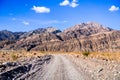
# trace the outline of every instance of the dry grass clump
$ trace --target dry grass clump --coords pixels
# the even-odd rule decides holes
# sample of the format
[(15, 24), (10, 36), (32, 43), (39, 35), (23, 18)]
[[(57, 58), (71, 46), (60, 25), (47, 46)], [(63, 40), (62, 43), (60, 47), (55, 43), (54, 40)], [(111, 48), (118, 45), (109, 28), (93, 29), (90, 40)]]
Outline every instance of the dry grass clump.
[(32, 51), (28, 52), (23, 50), (19, 51), (9, 50), (3, 50), (5, 51), (0, 51), (0, 63), (6, 62), (10, 61), (8, 62), (13, 61), (14, 61), (22, 59), (34, 57), (43, 56), (44, 54), (40, 52), (34, 51)]
[[(79, 55), (77, 52), (77, 55), (82, 56), (87, 56), (89, 58), (95, 58), (103, 60), (111, 60), (112, 62), (112, 60), (116, 61), (120, 61), (120, 52), (110, 52), (112, 53), (108, 52), (82, 52), (84, 53), (80, 52), (82, 53), (79, 52)], [(74, 52), (74, 54), (75, 54), (75, 53)]]
[(4, 62), (13, 61), (20, 60), (21, 59), (22, 60), (28, 58), (42, 56), (48, 54), (68, 54), (75, 55), (77, 59), (78, 58), (82, 58), (80, 57), (86, 58), (84, 57), (89, 58), (93, 58), (105, 60), (112, 60), (119, 61), (120, 63), (120, 52), (115, 52), (111, 53), (107, 52), (52, 52), (38, 51), (29, 51), (29, 52), (22, 50), (18, 51), (8, 50), (9, 51), (5, 50), (7, 51), (0, 51), (0, 63)]
[(82, 52), (82, 55), (87, 57), (91, 54), (90, 53), (89, 51), (84, 51), (86, 52)]
[(86, 58), (84, 57), (89, 58), (94, 58), (102, 60), (104, 60), (109, 61), (107, 60), (114, 61), (119, 61), (120, 63), (120, 52), (70, 52), (65, 54), (71, 54), (76, 56), (76, 58), (83, 58), (81, 57)]
[(12, 54), (11, 57), (13, 60), (17, 60), (18, 58), (18, 56), (14, 54)]
[(99, 53), (97, 56), (97, 58), (105, 60), (111, 60), (120, 61), (120, 52), (115, 52), (111, 53), (107, 52), (101, 52), (103, 53)]

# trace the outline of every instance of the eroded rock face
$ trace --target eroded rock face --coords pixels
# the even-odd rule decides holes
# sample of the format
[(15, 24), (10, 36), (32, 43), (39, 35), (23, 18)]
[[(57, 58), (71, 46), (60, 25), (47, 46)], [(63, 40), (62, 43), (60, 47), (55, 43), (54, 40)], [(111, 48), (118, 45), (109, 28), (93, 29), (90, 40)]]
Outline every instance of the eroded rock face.
[(83, 23), (76, 25), (73, 27), (69, 28), (65, 30), (61, 33), (61, 37), (65, 40), (71, 39), (73, 38), (77, 38), (93, 35), (91, 34), (95, 34), (105, 32), (112, 31), (112, 29), (105, 27), (104, 27), (101, 25), (97, 23), (89, 22), (87, 23)]
[(0, 80), (24, 80), (28, 77), (32, 75), (39, 70), (45, 65), (43, 64), (47, 65), (50, 61), (52, 58), (52, 56), (50, 55), (46, 55), (44, 56), (40, 56), (36, 58), (32, 58), (24, 60), (25, 61), (13, 62), (7, 62), (4, 64), (0, 65)]
[(5, 46), (2, 46), (1, 49), (13, 49), (17, 50), (24, 49), (28, 51), (31, 50), (51, 51), (67, 51), (65, 52), (74, 51), (107, 51), (120, 51), (120, 31), (116, 31), (112, 29), (103, 27), (103, 26), (97, 23), (94, 23), (90, 22), (88, 23), (82, 23), (80, 24), (65, 30), (62, 32), (59, 30), (55, 28), (50, 27), (48, 28), (43, 29), (43, 28), (32, 31), (29, 32), (22, 35), (21, 35), (20, 39)]
[(13, 32), (5, 30), (1, 30), (3, 31), (0, 31), (0, 41), (9, 40), (15, 40), (20, 39), (18, 38), (26, 32)]
[(76, 52), (81, 51), (119, 51), (120, 47), (120, 32), (114, 31), (110, 32), (109, 32), (98, 34), (93, 35), (86, 37), (76, 39), (78, 38), (76, 38), (64, 41), (59, 41), (46, 43), (38, 46), (32, 49), (34, 50), (38, 50), (53, 51), (69, 51), (67, 52), (71, 51), (69, 52), (74, 51), (78, 51)]

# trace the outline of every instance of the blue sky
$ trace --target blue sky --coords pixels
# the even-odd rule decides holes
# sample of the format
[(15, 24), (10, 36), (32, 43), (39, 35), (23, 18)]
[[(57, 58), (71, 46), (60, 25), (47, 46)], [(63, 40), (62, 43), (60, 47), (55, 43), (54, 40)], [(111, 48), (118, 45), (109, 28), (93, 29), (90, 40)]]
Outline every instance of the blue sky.
[(63, 30), (70, 27), (83, 22), (96, 22), (102, 24), (107, 27), (120, 30), (120, 0), (0, 0), (0, 30), (4, 30), (6, 29), (12, 31), (28, 31), (33, 30), (39, 28), (41, 28), (53, 26), (59, 29)]

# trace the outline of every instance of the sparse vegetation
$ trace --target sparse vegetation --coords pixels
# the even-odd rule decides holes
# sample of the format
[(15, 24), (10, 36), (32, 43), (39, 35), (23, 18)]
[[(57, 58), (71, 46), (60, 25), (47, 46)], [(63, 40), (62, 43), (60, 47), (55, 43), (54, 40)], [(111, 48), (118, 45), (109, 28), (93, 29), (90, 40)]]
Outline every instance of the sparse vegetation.
[(6, 51), (8, 50), (4, 51), (1, 50), (0, 53), (0, 63), (11, 61), (13, 61), (23, 59), (34, 57), (43, 56), (47, 54), (72, 54), (76, 56), (76, 58), (78, 58), (82, 57), (82, 56), (91, 58), (95, 58), (108, 61), (109, 60), (111, 60), (120, 61), (120, 52), (108, 53), (110, 52), (87, 52), (89, 51), (81, 52), (52, 52), (38, 51), (30, 51), (28, 52), (23, 50), (17, 51), (10, 51), (12, 50)]
[(13, 60), (17, 60), (18, 58), (18, 56), (14, 54), (11, 55), (11, 56)]
[(34, 51), (30, 51), (30, 52), (22, 50), (18, 51), (14, 50), (6, 50), (2, 51), (1, 49), (0, 54), (0, 63), (6, 62), (10, 62), (23, 59), (34, 57), (46, 55), (40, 52)]
[(90, 54), (90, 52), (88, 51), (86, 51), (82, 53), (82, 55), (88, 57)]

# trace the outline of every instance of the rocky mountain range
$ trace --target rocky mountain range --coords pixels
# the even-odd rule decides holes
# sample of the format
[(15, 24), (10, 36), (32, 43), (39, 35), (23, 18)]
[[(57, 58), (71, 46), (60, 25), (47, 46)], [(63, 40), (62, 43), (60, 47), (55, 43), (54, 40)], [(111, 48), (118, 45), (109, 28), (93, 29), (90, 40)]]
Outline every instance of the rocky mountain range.
[(100, 24), (93, 22), (90, 22), (86, 23), (82, 23), (74, 26), (63, 31), (60, 30), (52, 27), (44, 28), (40, 28), (32, 31), (26, 32), (11, 32), (6, 30), (2, 31), (0, 31), (0, 49), (10, 50), (11, 49), (17, 50), (21, 50), (21, 49), (29, 51), (31, 50), (48, 51), (59, 51), (72, 52), (89, 51), (109, 51), (111, 52), (116, 51), (120, 51), (120, 31), (111, 29), (112, 28), (105, 27)]

